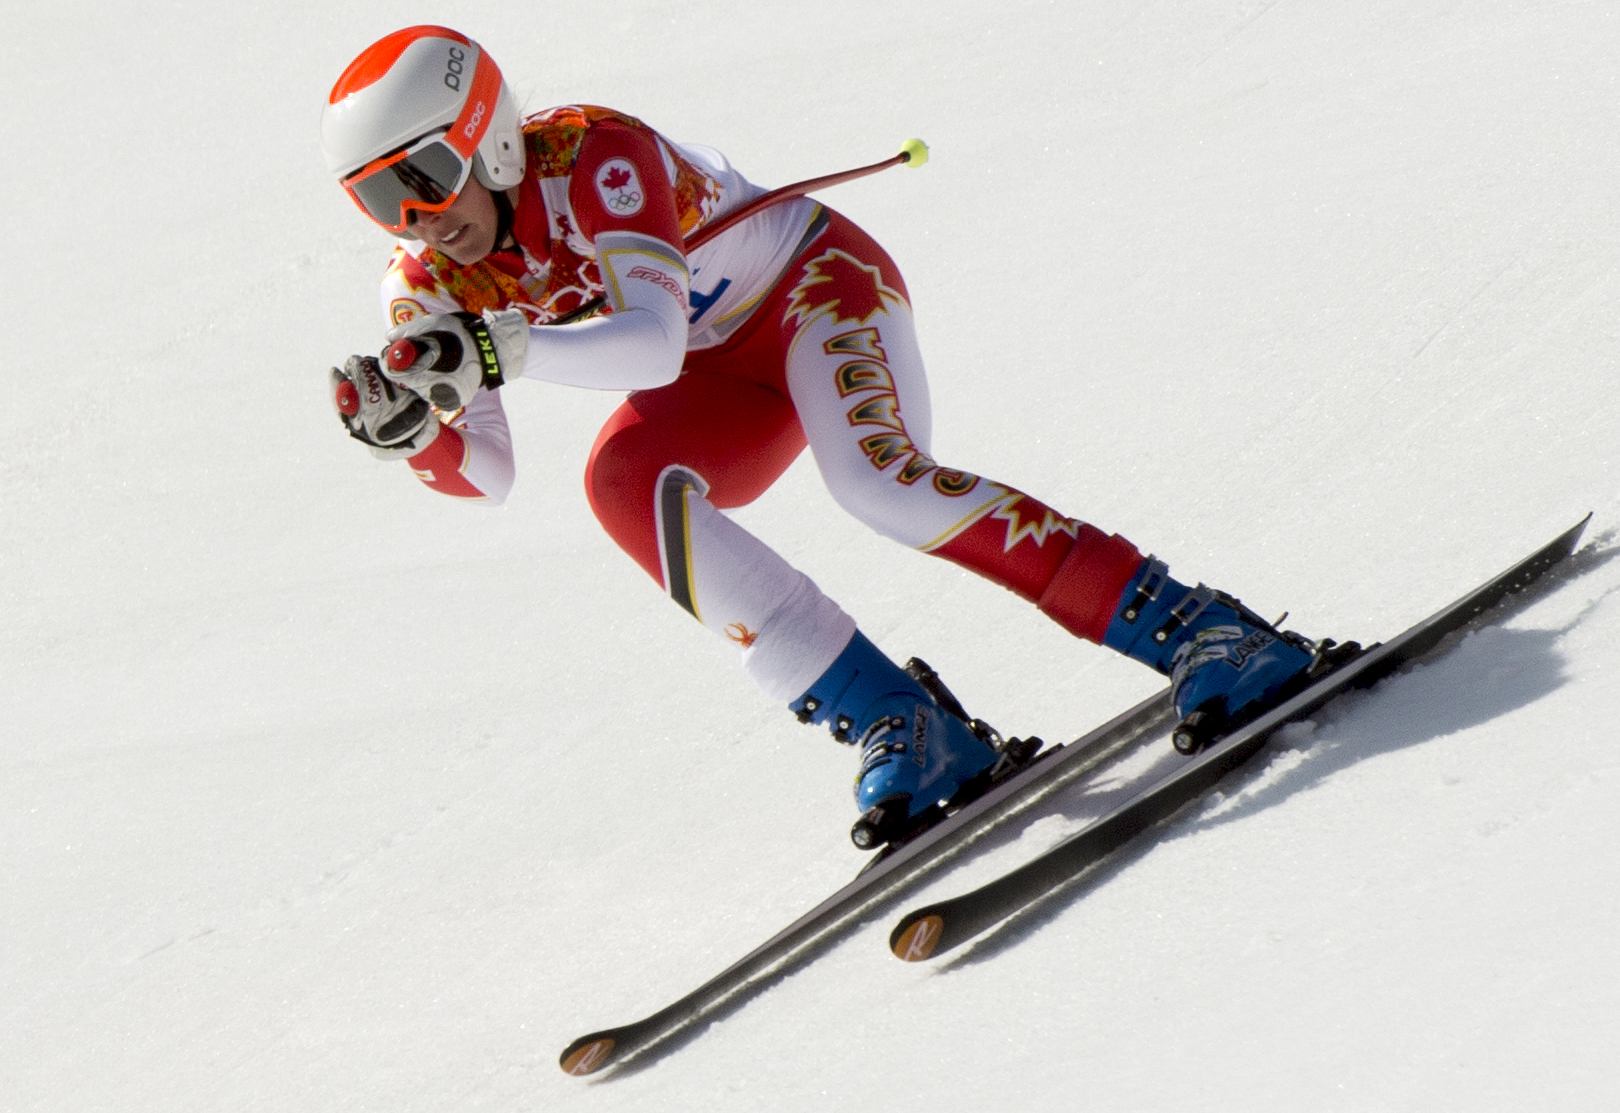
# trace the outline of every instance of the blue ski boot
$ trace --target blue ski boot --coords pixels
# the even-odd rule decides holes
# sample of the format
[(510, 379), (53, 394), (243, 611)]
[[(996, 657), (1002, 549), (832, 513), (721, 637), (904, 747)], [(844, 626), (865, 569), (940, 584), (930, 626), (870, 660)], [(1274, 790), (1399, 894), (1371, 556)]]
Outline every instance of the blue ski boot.
[(858, 631), (840, 655), (803, 696), (789, 705), (802, 722), (828, 725), (836, 740), (861, 747), (861, 762), (854, 793), (862, 814), (850, 832), (853, 842), (864, 851), (901, 840), (942, 818), (948, 808), (971, 799), (999, 778), (1027, 763), (1041, 743), (1037, 740), (1003, 740), (980, 720), (969, 720), (961, 706), (926, 665), (914, 658), (903, 671)]
[(1191, 589), (1169, 578), (1166, 564), (1150, 556), (1122, 593), (1120, 608), (1108, 627), (1103, 644), (1170, 676), (1173, 705), (1181, 721), (1172, 736), (1175, 747), (1188, 755), (1289, 698), (1312, 679), (1360, 652), (1356, 644), (1313, 643), (1297, 634), (1277, 630), (1232, 597), (1203, 586)]

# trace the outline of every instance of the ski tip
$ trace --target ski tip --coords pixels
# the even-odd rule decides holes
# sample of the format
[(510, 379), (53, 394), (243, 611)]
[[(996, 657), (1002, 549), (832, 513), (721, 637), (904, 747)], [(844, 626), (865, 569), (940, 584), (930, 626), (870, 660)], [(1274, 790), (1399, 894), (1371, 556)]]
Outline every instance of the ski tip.
[(924, 911), (904, 918), (891, 935), (890, 943), (891, 951), (903, 961), (912, 962), (924, 961), (932, 955), (943, 934), (944, 921), (941, 915)]
[(1592, 512), (1588, 512), (1583, 518), (1546, 546), (1534, 559), (1540, 564), (1555, 563), (1574, 552), (1593, 516)]
[(599, 1035), (584, 1037), (570, 1045), (559, 1058), (560, 1068), (568, 1075), (581, 1076), (590, 1074), (604, 1066), (611, 1060), (615, 1042), (613, 1038)]

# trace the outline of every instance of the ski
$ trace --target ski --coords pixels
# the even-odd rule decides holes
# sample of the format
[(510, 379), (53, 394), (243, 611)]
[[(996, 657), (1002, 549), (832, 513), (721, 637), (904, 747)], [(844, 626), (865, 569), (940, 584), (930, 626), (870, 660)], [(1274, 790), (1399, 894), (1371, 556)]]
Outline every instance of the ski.
[(967, 894), (911, 911), (902, 917), (890, 935), (890, 950), (904, 961), (920, 961), (948, 952), (1083, 875), (1137, 835), (1169, 817), (1210, 789), (1220, 778), (1255, 755), (1278, 727), (1309, 715), (1345, 691), (1368, 687), (1400, 667), (1434, 650), (1446, 636), (1462, 628), (1510, 595), (1523, 589), (1572, 553), (1591, 515), (1536, 552), (1388, 642), (1375, 645), (1261, 717), (1223, 737), (1030, 862)]
[(1162, 737), (1174, 720), (1166, 689), (1074, 741), (1039, 754), (1029, 765), (937, 823), (867, 865), (854, 880), (699, 988), (638, 1022), (590, 1033), (571, 1042), (558, 1059), (566, 1074), (585, 1075), (622, 1064), (672, 1040), (723, 1009), (735, 1007), (766, 986), (773, 976), (785, 973), (830, 948), (862, 919), (879, 911), (954, 858), (981, 836), (1094, 770)]

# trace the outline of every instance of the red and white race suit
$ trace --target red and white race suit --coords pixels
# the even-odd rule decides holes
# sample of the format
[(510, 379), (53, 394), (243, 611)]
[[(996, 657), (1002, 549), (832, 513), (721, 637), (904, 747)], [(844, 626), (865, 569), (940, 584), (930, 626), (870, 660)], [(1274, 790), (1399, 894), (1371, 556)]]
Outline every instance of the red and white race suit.
[[(604, 294), (610, 311), (587, 321), (532, 329), (523, 378), (631, 392), (596, 439), (586, 471), (587, 497), (606, 531), (679, 603), (708, 627), (741, 647), (745, 668), (770, 695), (785, 702), (800, 697), (834, 660), (854, 630), (854, 622), (806, 577), (719, 510), (749, 504), (774, 482), (807, 445), (837, 502), (878, 532), (971, 569), (1033, 602), (1074, 634), (1099, 642), (1142, 555), (1130, 542), (1068, 517), (1005, 484), (939, 464), (931, 455), (929, 390), (903, 279), (886, 252), (850, 221), (807, 198), (773, 205), (688, 254), (684, 238), (760, 194), (717, 151), (673, 144), (631, 117), (598, 107), (552, 108), (525, 121), (529, 165), (513, 213), (514, 248), (463, 267), (417, 242), (401, 242), (385, 277), (381, 296), (391, 325), (428, 313), (519, 308), (539, 327)], [(513, 451), (498, 393), (483, 391), (411, 465), (425, 484), (450, 496), (500, 502), (514, 481)]]

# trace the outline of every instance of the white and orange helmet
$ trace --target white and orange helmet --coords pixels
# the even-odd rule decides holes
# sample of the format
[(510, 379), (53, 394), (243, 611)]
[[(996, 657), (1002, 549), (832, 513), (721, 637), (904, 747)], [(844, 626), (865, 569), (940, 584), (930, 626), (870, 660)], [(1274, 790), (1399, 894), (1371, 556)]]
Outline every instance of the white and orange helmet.
[(399, 30), (371, 45), (350, 64), (337, 81), (322, 114), (322, 147), (329, 168), (366, 215), (390, 232), (407, 236), (412, 211), (439, 212), (449, 207), (472, 174), (494, 193), (518, 185), (526, 165), (518, 106), (494, 61), (472, 39), (444, 27), (426, 25)]

